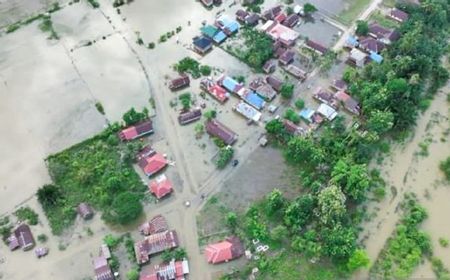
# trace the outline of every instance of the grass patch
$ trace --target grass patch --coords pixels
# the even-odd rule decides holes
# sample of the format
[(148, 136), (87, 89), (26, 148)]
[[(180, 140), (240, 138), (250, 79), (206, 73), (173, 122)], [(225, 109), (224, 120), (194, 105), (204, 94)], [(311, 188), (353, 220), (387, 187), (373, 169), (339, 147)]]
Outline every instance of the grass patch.
[(383, 2), (382, 2), (384, 6), (391, 8), (395, 7), (396, 1), (397, 0), (383, 0)]
[(59, 235), (74, 222), (76, 214), (75, 209), (79, 203), (86, 202), (103, 212), (102, 217), (105, 221), (114, 224), (125, 224), (134, 220), (141, 214), (142, 210), (140, 200), (146, 190), (146, 188), (132, 166), (130, 157), (125, 155), (130, 151), (136, 150), (129, 147), (135, 143), (124, 144), (119, 142), (116, 134), (120, 126), (113, 125), (98, 135), (56, 154), (49, 156), (46, 160), (50, 175), (55, 185), (46, 185), (38, 191), (38, 198), (48, 219), (53, 233)]
[(347, 2), (348, 8), (342, 11), (338, 16), (338, 20), (347, 25), (350, 25), (352, 21), (356, 19), (366, 6), (370, 4), (370, 0), (351, 0)]
[(399, 26), (400, 25), (396, 22), (388, 18), (384, 15), (378, 11), (372, 13), (369, 18), (369, 22), (370, 22), (374, 21), (378, 23), (382, 26), (386, 28), (398, 28)]

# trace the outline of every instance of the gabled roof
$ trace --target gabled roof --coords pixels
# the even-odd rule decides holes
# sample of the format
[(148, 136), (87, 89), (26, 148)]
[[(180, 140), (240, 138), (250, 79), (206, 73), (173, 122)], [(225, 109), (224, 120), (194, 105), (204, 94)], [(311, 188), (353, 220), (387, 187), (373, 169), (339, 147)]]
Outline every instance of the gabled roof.
[(267, 82), (274, 90), (279, 91), (280, 91), (283, 84), (283, 82), (277, 78), (273, 76), (268, 76), (266, 79)]
[(27, 224), (22, 223), (15, 229), (13, 233), (16, 238), (18, 242), (20, 247), (24, 250), (28, 250), (35, 246), (35, 241), (30, 228)]
[(232, 78), (227, 76), (225, 76), (219, 79), (219, 83), (227, 90), (232, 93), (237, 93), (242, 87), (242, 85)]
[(340, 79), (335, 79), (334, 81), (333, 79), (332, 87), (337, 90), (346, 90), (348, 86), (346, 82), (344, 80)]
[(369, 24), (369, 35), (375, 38), (375, 39), (389, 41), (387, 42), (392, 42), (398, 40), (400, 37), (400, 33), (397, 31), (393, 29), (388, 29), (383, 27), (374, 21), (373, 23)]
[(249, 14), (248, 12), (242, 9), (239, 9), (235, 14), (237, 19), (243, 21), (244, 21)]
[(346, 109), (352, 113), (358, 115), (360, 114), (360, 106), (358, 102), (349, 95), (343, 91), (338, 91), (335, 95), (336, 99), (343, 103), (345, 109)]
[(147, 272), (141, 272), (140, 280), (185, 280), (184, 276), (189, 273), (189, 266), (187, 260), (179, 261), (175, 261), (173, 260), (168, 263), (163, 263), (154, 267), (151, 271)]
[(319, 87), (315, 93), (314, 93), (313, 97), (317, 100), (330, 106), (334, 108), (336, 108), (338, 107), (338, 103), (333, 94), (330, 92)]
[(300, 20), (300, 16), (298, 14), (294, 13), (290, 15), (281, 23), (284, 25), (291, 28), (295, 26), (299, 21)]
[(269, 101), (274, 99), (276, 96), (276, 92), (271, 86), (267, 84), (263, 84), (256, 89), (255, 92), (264, 99)]
[(149, 235), (161, 232), (168, 230), (168, 225), (166, 220), (162, 215), (158, 215), (153, 217), (150, 221), (143, 224), (139, 227), (139, 231), (143, 234), (145, 235)]
[(179, 242), (178, 237), (176, 231), (172, 230), (170, 231), (165, 231), (153, 234), (148, 236), (143, 240), (135, 243), (135, 251), (137, 262), (141, 264), (148, 262), (150, 256), (159, 253), (163, 252), (165, 250), (174, 248), (178, 247)]
[(100, 257), (96, 257), (94, 260), (94, 268), (96, 280), (114, 280), (114, 276), (111, 270), (105, 257), (101, 256)]
[(208, 245), (205, 249), (205, 255), (208, 262), (209, 263), (215, 264), (228, 261), (239, 257), (243, 255), (244, 249), (242, 244), (239, 238), (234, 236), (228, 238), (224, 241), (217, 243)]
[(326, 104), (323, 103), (318, 107), (317, 112), (319, 113), (329, 120), (330, 121), (331, 121), (337, 116), (337, 112), (333, 108)]
[(282, 9), (280, 5), (273, 7), (263, 12), (263, 18), (265, 18), (267, 20), (273, 20), (276, 16), (282, 12)]
[(242, 101), (241, 100), (234, 108), (234, 110), (242, 115), (249, 120), (251, 120), (257, 122), (260, 120), (262, 114), (257, 110), (251, 106)]
[(212, 39), (213, 39), (214, 42), (218, 43), (222, 43), (227, 37), (227, 36), (223, 31), (219, 31), (216, 35), (214, 35)]
[(299, 116), (303, 119), (309, 122), (312, 122), (312, 118), (315, 112), (315, 111), (309, 108), (305, 108), (300, 111)]
[(205, 90), (217, 100), (222, 103), (223, 103), (229, 98), (229, 94), (228, 93), (224, 88), (219, 85), (211, 78), (205, 77), (207, 78), (203, 78), (200, 82), (200, 86)]
[(264, 99), (259, 96), (254, 92), (250, 90), (247, 90), (241, 97), (242, 99), (250, 105), (254, 107), (255, 109), (260, 110), (264, 107), (265, 103)]
[(207, 25), (200, 28), (201, 32), (201, 33), (208, 37), (212, 39), (216, 34), (219, 30), (219, 29), (212, 25)]
[(359, 43), (359, 47), (364, 50), (368, 52), (372, 52), (379, 53), (385, 48), (385, 44), (382, 42), (375, 39), (371, 37), (365, 37), (367, 38), (362, 38)]
[(309, 48), (323, 55), (324, 54), (329, 51), (328, 50), (325, 46), (324, 46), (317, 42), (311, 40), (307, 40), (306, 45)]
[(250, 14), (250, 15), (246, 17), (245, 22), (248, 25), (253, 26), (258, 24), (260, 17), (257, 13), (254, 13)]
[(187, 86), (189, 86), (190, 82), (189, 76), (188, 76), (184, 74), (180, 76), (171, 80), (169, 83), (169, 89), (174, 90)]
[(169, 194), (173, 191), (172, 184), (168, 178), (163, 174), (162, 174), (149, 183), (149, 187), (151, 192), (159, 199)]
[(402, 22), (406, 21), (409, 17), (408, 13), (405, 12), (396, 8), (394, 8), (390, 11), (389, 15), (392, 19), (397, 20), (397, 21), (402, 23)]
[(195, 47), (201, 50), (206, 50), (210, 48), (211, 48), (212, 44), (212, 40), (204, 36), (202, 36), (193, 40), (193, 43)]
[(369, 56), (371, 60), (377, 63), (381, 63), (383, 61), (383, 57), (380, 55), (374, 52), (371, 52)]
[(119, 134), (120, 139), (123, 141), (129, 141), (138, 138), (147, 134), (153, 133), (153, 129), (152, 120), (148, 119), (132, 126), (126, 128), (122, 130)]
[(220, 122), (214, 119), (207, 122), (205, 128), (208, 133), (213, 136), (221, 139), (228, 145), (232, 145), (237, 139), (237, 134)]
[(139, 160), (138, 164), (147, 176), (151, 176), (153, 175), (162, 169), (167, 165), (167, 161), (164, 157), (164, 156), (158, 153), (155, 153), (155, 154), (149, 157), (144, 158), (140, 160)]
[(295, 54), (296, 53), (292, 50), (287, 50), (281, 55), (279, 59), (282, 64), (286, 65), (290, 63), (294, 60)]
[(92, 218), (92, 217), (94, 213), (90, 205), (86, 203), (83, 202), (78, 205), (77, 210), (78, 214), (84, 219), (88, 219)]
[(202, 109), (193, 109), (193, 110), (181, 113), (178, 117), (178, 119), (179, 123), (183, 125), (191, 123), (200, 119), (202, 115), (201, 110)]

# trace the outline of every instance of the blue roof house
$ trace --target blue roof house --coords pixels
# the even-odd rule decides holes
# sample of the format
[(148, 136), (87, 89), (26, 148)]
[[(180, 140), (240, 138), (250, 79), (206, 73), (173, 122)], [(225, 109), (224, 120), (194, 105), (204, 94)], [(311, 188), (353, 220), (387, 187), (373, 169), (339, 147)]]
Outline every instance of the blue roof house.
[(208, 38), (204, 36), (200, 36), (202, 37), (198, 37), (193, 40), (194, 49), (201, 54), (204, 54), (209, 51), (212, 47), (212, 41)]
[(380, 55), (374, 52), (371, 52), (370, 55), (370, 59), (375, 62), (379, 64), (383, 61), (383, 57)]
[(315, 112), (315, 111), (309, 108), (304, 108), (304, 109), (300, 111), (299, 116), (303, 119), (308, 122), (312, 122), (312, 118)]
[(217, 43), (218, 44), (222, 43), (227, 37), (227, 35), (222, 31), (220, 31), (213, 36), (213, 41)]
[(235, 80), (227, 76), (222, 81), (222, 86), (230, 92), (233, 93), (237, 93), (238, 91), (242, 86)]
[(349, 36), (346, 40), (345, 44), (346, 44), (347, 47), (352, 48), (356, 47), (360, 44), (359, 43), (357, 38), (353, 36)]
[(248, 91), (247, 93), (242, 96), (243, 100), (253, 107), (258, 110), (260, 110), (264, 107), (265, 103), (264, 99), (262, 98), (254, 92), (252, 91)]

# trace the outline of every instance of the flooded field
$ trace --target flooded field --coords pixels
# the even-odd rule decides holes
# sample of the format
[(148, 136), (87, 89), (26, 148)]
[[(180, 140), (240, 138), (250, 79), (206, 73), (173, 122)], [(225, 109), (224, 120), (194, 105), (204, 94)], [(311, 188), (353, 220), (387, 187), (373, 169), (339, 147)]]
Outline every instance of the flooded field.
[(306, 37), (309, 39), (319, 43), (328, 48), (332, 47), (336, 41), (340, 36), (341, 32), (340, 29), (323, 20), (319, 16), (315, 19), (308, 21), (302, 21), (300, 25), (297, 25), (294, 29), (300, 33), (302, 37)]
[[(404, 145), (398, 144), (393, 150), (391, 155), (385, 159), (381, 168), (383, 176), (386, 180), (388, 195), (381, 203), (372, 203), (369, 208), (369, 213), (376, 213), (375, 217), (369, 222), (363, 225), (364, 230), (361, 236), (366, 247), (371, 260), (375, 260), (389, 237), (392, 233), (400, 217), (397, 211), (398, 204), (402, 201), (405, 193), (412, 192), (417, 195), (421, 204), (427, 209), (429, 216), (421, 228), (431, 235), (434, 255), (442, 259), (444, 264), (450, 264), (450, 251), (437, 244), (440, 237), (450, 238), (450, 224), (447, 218), (449, 207), (448, 200), (450, 193), (450, 187), (448, 182), (443, 181), (443, 175), (438, 166), (440, 161), (450, 156), (450, 148), (448, 137), (443, 133), (449, 129), (449, 107), (446, 101), (448, 89), (444, 92), (439, 93), (433, 101), (430, 107), (420, 118), (412, 138)], [(435, 278), (428, 264), (417, 270), (415, 277)], [(427, 156), (418, 155), (420, 151), (419, 144), (431, 136), (432, 140), (427, 149)], [(364, 276), (358, 274), (355, 279)]]

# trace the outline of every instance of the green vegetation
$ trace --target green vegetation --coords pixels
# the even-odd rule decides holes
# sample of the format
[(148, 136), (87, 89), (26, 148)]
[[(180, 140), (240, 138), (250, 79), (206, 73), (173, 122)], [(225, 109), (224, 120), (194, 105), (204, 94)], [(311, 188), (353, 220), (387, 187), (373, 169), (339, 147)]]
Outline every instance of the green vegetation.
[(8, 216), (6, 216), (0, 219), (0, 235), (4, 243), (7, 244), (7, 240), (11, 234), (12, 232), (13, 227), (10, 223), (10, 220)]
[(441, 237), (440, 239), (439, 237), (439, 241), (438, 239), (440, 245), (445, 248), (447, 248), (449, 244), (449, 240), (446, 238)]
[(245, 1), (243, 2), (243, 6), (246, 7), (247, 11), (255, 12), (256, 13), (260, 13), (261, 11), (261, 6), (264, 2), (264, 0), (255, 0), (253, 1)]
[(249, 28), (245, 27), (241, 29), (241, 33), (244, 40), (244, 47), (240, 48), (226, 49), (231, 52), (245, 63), (257, 71), (261, 72), (262, 68), (266, 61), (270, 59), (273, 55), (272, 41), (265, 33)]
[(305, 3), (303, 7), (303, 12), (304, 10), (305, 15), (309, 16), (315, 12), (317, 11), (317, 9), (314, 5), (309, 3)]
[(47, 157), (47, 165), (54, 185), (46, 185), (39, 189), (37, 195), (51, 226), (53, 233), (58, 235), (72, 224), (76, 215), (75, 210), (79, 203), (86, 202), (103, 212), (102, 217), (106, 222), (114, 224), (126, 224), (133, 221), (141, 214), (142, 208), (140, 200), (146, 190), (140, 179), (129, 162), (122, 156), (128, 148), (125, 144), (119, 143), (116, 135), (120, 127), (114, 124), (98, 135), (56, 154)]
[(217, 168), (222, 169), (226, 167), (227, 165), (231, 160), (233, 156), (234, 152), (233, 148), (229, 147), (223, 147), (222, 149), (221, 147), (217, 156), (217, 159), (215, 163), (217, 167)]
[(198, 78), (202, 75), (209, 75), (211, 72), (211, 67), (205, 65), (201, 65), (198, 61), (194, 59), (189, 57), (186, 57), (181, 60), (174, 66), (175, 70), (181, 73), (187, 73), (191, 74), (193, 78)]
[(216, 118), (217, 112), (214, 110), (210, 110), (204, 113), (204, 117), (208, 120), (210, 120)]
[(182, 105), (184, 111), (185, 110), (189, 110), (191, 106), (191, 94), (187, 92), (182, 94), (178, 97)]
[(369, 20), (371, 22), (376, 22), (382, 26), (386, 28), (398, 28), (399, 26), (399, 24), (395, 21), (391, 19), (386, 17), (385, 15), (378, 11), (371, 14)]
[(409, 279), (413, 271), (420, 263), (424, 255), (431, 253), (430, 237), (424, 232), (419, 229), (420, 224), (428, 217), (425, 209), (419, 205), (415, 197), (411, 195), (408, 195), (405, 202), (401, 205), (404, 212), (404, 216), (395, 231), (393, 236), (389, 239), (386, 245), (371, 270), (371, 275), (377, 278), (389, 279), (393, 278), (398, 279)]
[(167, 250), (162, 253), (161, 257), (162, 261), (167, 263), (171, 261), (172, 260), (182, 260), (186, 258), (187, 258), (187, 254), (184, 248), (178, 248), (174, 250)]
[(432, 268), (438, 280), (449, 280), (450, 278), (450, 270), (446, 268), (441, 260), (435, 257), (432, 257), (431, 260)]
[(300, 118), (299, 116), (292, 108), (288, 108), (285, 112), (284, 114), (284, 118), (293, 122), (294, 123), (298, 124), (300, 122)]
[(54, 30), (52, 21), (50, 16), (42, 16), (42, 21), (39, 25), (39, 27), (42, 32), (49, 32), (50, 34), (51, 35), (47, 38), (49, 39), (53, 39), (58, 40), (59, 38), (59, 37), (55, 30)]
[(116, 8), (117, 8), (125, 4), (128, 4), (132, 2), (134, 0), (114, 0), (113, 3), (113, 7)]
[(295, 107), (300, 110), (304, 108), (305, 107), (305, 103), (303, 99), (297, 99), (295, 102)]
[(94, 8), (99, 8), (100, 6), (100, 4), (95, 0), (87, 0), (90, 5)]
[(30, 225), (37, 225), (39, 221), (38, 219), (38, 215), (34, 210), (27, 206), (28, 207), (22, 207), (15, 211), (15, 213), (14, 213), (18, 219), (18, 220), (27, 222)]
[(37, 238), (39, 242), (43, 243), (47, 242), (48, 238), (47, 235), (43, 234), (39, 234)]
[(450, 155), (446, 160), (442, 161), (439, 166), (439, 167), (444, 174), (446, 179), (449, 181), (450, 181)]
[(348, 1), (346, 6), (347, 8), (341, 12), (338, 16), (338, 19), (343, 23), (349, 25), (361, 12), (370, 2), (370, 0), (350, 0), (352, 1)]
[(202, 67), (201, 65), (199, 69), (200, 73), (204, 76), (209, 76), (211, 74), (212, 70), (210, 66), (206, 65), (202, 65)]
[(284, 83), (281, 88), (280, 92), (282, 97), (285, 99), (291, 99), (293, 95), (294, 91), (294, 85), (289, 83)]
[(216, 137), (214, 137), (212, 138), (214, 143), (218, 148), (222, 148), (226, 147), (226, 146), (225, 142), (221, 139)]
[(126, 276), (128, 280), (138, 280), (139, 278), (139, 272), (138, 268), (134, 267), (136, 268), (133, 268), (127, 272)]
[(97, 110), (100, 114), (105, 115), (104, 107), (103, 106), (100, 102), (96, 102), (95, 105), (95, 106)]
[(122, 118), (126, 125), (127, 126), (129, 126), (138, 123), (147, 119), (148, 119), (148, 109), (146, 108), (143, 109), (142, 112), (138, 112), (133, 108), (132, 108), (124, 114)]
[(369, 26), (367, 21), (358, 20), (356, 23), (356, 27), (355, 34), (359, 36), (366, 36), (368, 34), (369, 30)]
[(324, 74), (328, 72), (332, 67), (336, 61), (337, 59), (337, 55), (336, 53), (332, 51), (328, 51), (327, 53), (320, 57), (319, 62), (319, 69), (322, 74)]
[(155, 43), (153, 42), (148, 43), (148, 47), (147, 45), (148, 49), (154, 49), (155, 47)]

